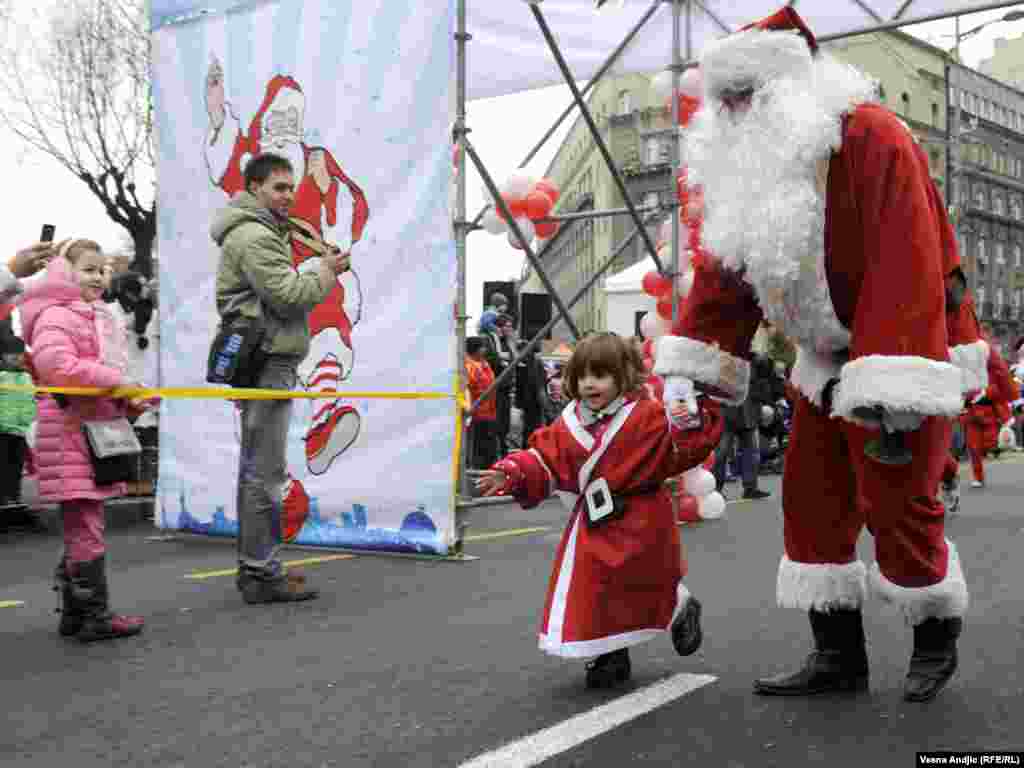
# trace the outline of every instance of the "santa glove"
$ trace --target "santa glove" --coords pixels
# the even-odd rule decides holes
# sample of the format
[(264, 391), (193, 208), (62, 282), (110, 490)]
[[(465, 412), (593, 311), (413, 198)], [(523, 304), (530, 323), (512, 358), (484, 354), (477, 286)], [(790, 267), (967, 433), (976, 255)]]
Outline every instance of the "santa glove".
[(885, 410), (883, 417), (883, 423), (887, 431), (892, 432), (910, 432), (919, 429), (925, 419), (925, 415), (909, 411), (891, 411)]
[(677, 418), (672, 415), (673, 407), (681, 400), (686, 406), (690, 417), (697, 415), (699, 411), (693, 381), (688, 378), (680, 376), (665, 376), (664, 381), (663, 401), (667, 418), (673, 426), (680, 427), (684, 426), (682, 419)]

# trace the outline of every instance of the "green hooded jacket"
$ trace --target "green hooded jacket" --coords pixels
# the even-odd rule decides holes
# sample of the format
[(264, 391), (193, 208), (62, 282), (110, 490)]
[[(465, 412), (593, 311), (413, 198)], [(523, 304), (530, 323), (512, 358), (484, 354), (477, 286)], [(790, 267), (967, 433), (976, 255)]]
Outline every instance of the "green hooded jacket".
[[(36, 406), (34, 394), (30, 392), (0, 391), (0, 433), (25, 436), (36, 417)], [(0, 370), (0, 384), (8, 385), (29, 386), (33, 384), (31, 377), (28, 373), (15, 371)]]
[(211, 227), (211, 236), (221, 249), (216, 285), (216, 306), (222, 321), (238, 317), (262, 319), (267, 331), (261, 348), (270, 354), (303, 358), (308, 354), (310, 336), (307, 315), (327, 297), (316, 272), (298, 273), (293, 266), (287, 226), (251, 194), (243, 191), (236, 195), (227, 206), (218, 212)]

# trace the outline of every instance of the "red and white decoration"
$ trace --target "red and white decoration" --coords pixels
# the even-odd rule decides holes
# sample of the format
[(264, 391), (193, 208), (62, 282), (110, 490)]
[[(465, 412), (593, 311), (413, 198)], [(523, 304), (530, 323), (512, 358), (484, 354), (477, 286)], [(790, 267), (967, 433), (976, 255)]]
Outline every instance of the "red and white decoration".
[[(543, 242), (554, 236), (559, 228), (558, 222), (547, 220), (560, 196), (560, 191), (554, 182), (545, 178), (538, 180), (523, 173), (513, 173), (500, 189), (501, 196), (509, 212), (528, 243)], [(514, 248), (522, 250), (522, 245), (509, 225), (497, 203), (493, 201), (481, 220), (481, 225), (489, 234), (498, 235), (507, 233), (509, 244)]]

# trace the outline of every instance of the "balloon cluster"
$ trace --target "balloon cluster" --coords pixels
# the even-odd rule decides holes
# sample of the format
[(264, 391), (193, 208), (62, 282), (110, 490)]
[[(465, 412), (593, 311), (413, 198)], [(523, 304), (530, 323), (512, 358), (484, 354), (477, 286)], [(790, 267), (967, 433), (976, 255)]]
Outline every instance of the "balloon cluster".
[[(557, 233), (559, 226), (558, 222), (544, 221), (551, 213), (560, 196), (560, 192), (556, 184), (548, 178), (537, 180), (525, 174), (517, 173), (511, 175), (500, 190), (503, 201), (528, 243), (536, 239), (541, 242), (551, 238)], [(492, 204), (481, 219), (481, 225), (489, 234), (499, 235), (507, 232), (510, 245), (517, 249), (523, 249), (497, 205)]]
[(713, 453), (704, 465), (688, 470), (679, 477), (674, 492), (678, 508), (677, 519), (682, 522), (695, 522), (723, 517), (726, 505), (724, 497), (716, 489), (716, 481), (708, 465), (713, 464)]
[[(653, 341), (672, 331), (672, 307), (674, 298), (684, 299), (692, 287), (694, 279), (694, 268), (701, 265), (705, 257), (701, 242), (703, 197), (700, 188), (688, 184), (686, 169), (681, 168), (676, 181), (676, 192), (679, 203), (680, 245), (678, 263), (674, 265), (677, 276), (674, 283), (669, 277), (652, 270), (642, 278), (642, 290), (656, 301), (656, 312), (646, 314), (641, 321), (640, 330), (646, 340), (644, 350), (647, 365), (653, 365)], [(679, 96), (679, 127), (685, 129), (701, 106), (702, 83), (698, 68), (691, 68), (680, 77)], [(673, 85), (672, 72), (664, 72), (653, 78), (652, 87), (655, 100), (664, 104), (667, 111), (671, 109)], [(671, 267), (672, 220), (668, 220), (662, 225), (655, 249), (660, 263)]]

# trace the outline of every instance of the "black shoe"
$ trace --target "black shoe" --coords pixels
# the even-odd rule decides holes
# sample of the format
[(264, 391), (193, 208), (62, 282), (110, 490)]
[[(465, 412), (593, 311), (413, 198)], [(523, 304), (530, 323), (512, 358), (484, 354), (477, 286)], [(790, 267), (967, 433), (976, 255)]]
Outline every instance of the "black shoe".
[(756, 500), (767, 498), (771, 496), (771, 493), (757, 488), (753, 488), (751, 489), (745, 489), (742, 496), (743, 499)]
[(868, 690), (868, 667), (861, 612), (857, 610), (842, 610), (825, 613), (812, 610), (809, 615), (815, 640), (816, 651), (809, 655), (802, 668), (793, 673), (785, 673), (755, 680), (754, 692), (761, 695), (782, 696), (800, 696), (842, 691), (847, 692)]
[(931, 618), (914, 627), (914, 648), (904, 686), (904, 697), (905, 701), (920, 702), (927, 701), (935, 697), (948, 682), (956, 671), (958, 664), (957, 639), (962, 632), (963, 620), (959, 618), (938, 619)]
[(679, 656), (690, 656), (700, 648), (703, 637), (702, 628), (700, 622), (702, 607), (699, 601), (691, 596), (682, 610), (672, 623), (671, 628), (671, 635), (674, 648)]
[(240, 576), (238, 582), (244, 601), (249, 604), (257, 604), (291, 602), (299, 602), (319, 598), (319, 589), (307, 587), (304, 575), (294, 570), (289, 570), (286, 574), (270, 579), (263, 579), (250, 576)]
[(621, 649), (598, 657), (586, 664), (586, 687), (593, 689), (602, 689), (611, 688), (630, 679), (631, 675), (631, 664), (628, 649)]

